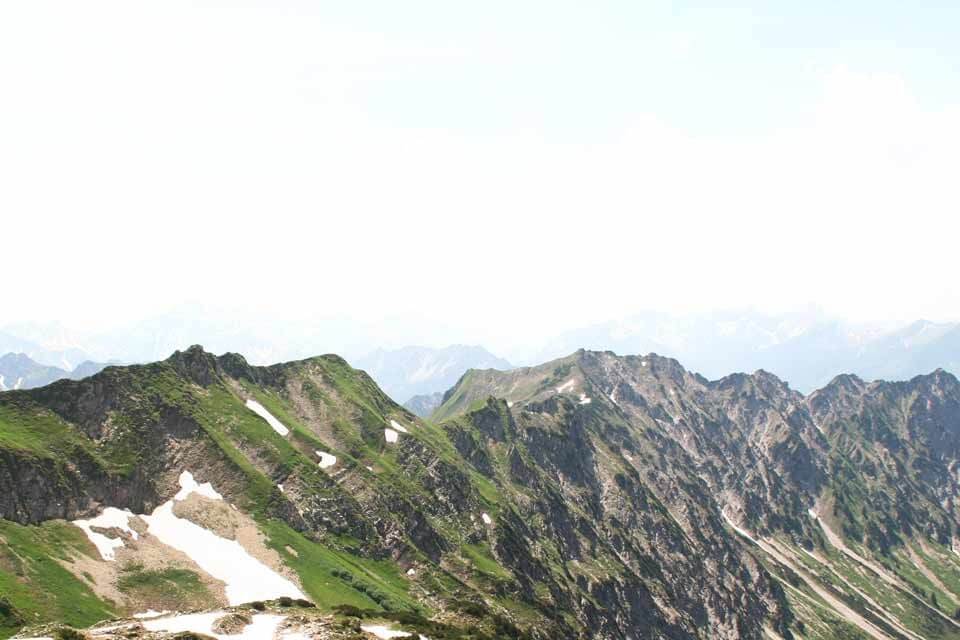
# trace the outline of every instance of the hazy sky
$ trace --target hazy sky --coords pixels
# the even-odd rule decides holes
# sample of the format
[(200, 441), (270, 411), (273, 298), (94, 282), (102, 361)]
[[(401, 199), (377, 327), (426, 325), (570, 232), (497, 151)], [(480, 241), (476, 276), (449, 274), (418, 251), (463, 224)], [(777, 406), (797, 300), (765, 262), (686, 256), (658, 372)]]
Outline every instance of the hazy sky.
[(765, 2), (725, 9), (666, 2), (417, 2), (186, 2), (0, 1), (0, 258), (4, 271), (2, 320), (57, 320), (84, 327), (108, 327), (191, 300), (277, 313), (442, 318), (466, 336), (531, 336), (648, 308), (676, 311), (748, 305), (770, 311), (816, 304), (849, 318), (960, 319), (957, 253), (960, 128), (960, 8), (888, 2)]

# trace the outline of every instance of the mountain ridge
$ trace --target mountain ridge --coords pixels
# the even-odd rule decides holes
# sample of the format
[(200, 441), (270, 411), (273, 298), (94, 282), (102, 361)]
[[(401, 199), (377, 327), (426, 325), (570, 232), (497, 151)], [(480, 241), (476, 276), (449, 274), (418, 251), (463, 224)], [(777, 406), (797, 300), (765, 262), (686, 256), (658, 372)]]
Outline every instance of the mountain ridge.
[[(31, 611), (43, 618), (86, 627), (94, 616), (126, 616), (175, 601), (225, 606), (223, 583), (236, 590), (229, 575), (209, 574), (202, 559), (172, 553), (152, 523), (189, 521), (221, 538), (242, 530), (240, 553), (252, 553), (345, 625), (369, 619), (388, 619), (415, 634), (442, 620), (453, 637), (659, 638), (955, 638), (951, 604), (960, 601), (960, 564), (954, 553), (958, 516), (954, 472), (959, 449), (960, 382), (942, 370), (902, 382), (869, 384), (841, 375), (823, 392), (804, 396), (771, 373), (733, 374), (711, 381), (660, 355), (626, 356), (584, 350), (532, 368), (467, 372), (448, 392), (438, 420), (422, 420), (393, 402), (368, 375), (334, 354), (267, 366), (252, 366), (239, 353), (214, 356), (196, 345), (153, 364), (109, 368), (81, 381), (63, 380), (39, 389), (0, 392), (0, 586), (19, 584), (0, 628), (19, 629)], [(53, 536), (63, 540), (64, 590), (48, 591), (49, 570), (24, 545)], [(140, 536), (111, 527), (89, 529), (117, 558), (106, 561), (70, 523), (115, 515)], [(129, 586), (136, 571), (196, 577), (167, 585), (171, 595)], [(97, 604), (84, 618), (71, 609), (81, 586)], [(20, 582), (7, 582), (10, 563), (20, 566)], [(210, 487), (191, 497), (188, 487)], [(878, 572), (889, 580), (865, 580)]]

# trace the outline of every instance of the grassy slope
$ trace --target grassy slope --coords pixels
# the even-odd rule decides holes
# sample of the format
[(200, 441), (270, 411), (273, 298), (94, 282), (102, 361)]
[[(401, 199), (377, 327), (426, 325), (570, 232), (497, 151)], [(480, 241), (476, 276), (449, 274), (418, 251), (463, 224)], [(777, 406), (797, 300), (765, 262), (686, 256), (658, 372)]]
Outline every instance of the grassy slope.
[(39, 526), (26, 527), (0, 519), (0, 592), (15, 610), (5, 615), (0, 614), (0, 638), (10, 637), (22, 624), (58, 620), (76, 626), (86, 626), (113, 615), (113, 605), (96, 597), (90, 588), (59, 563), (77, 553), (94, 553), (85, 536), (79, 529), (63, 522), (51, 521)]
[(91, 442), (48, 410), (36, 404), (27, 395), (8, 392), (4, 397), (4, 401), (0, 406), (0, 449), (5, 449), (20, 455), (57, 460), (67, 459), (80, 451), (94, 458), (99, 459)]

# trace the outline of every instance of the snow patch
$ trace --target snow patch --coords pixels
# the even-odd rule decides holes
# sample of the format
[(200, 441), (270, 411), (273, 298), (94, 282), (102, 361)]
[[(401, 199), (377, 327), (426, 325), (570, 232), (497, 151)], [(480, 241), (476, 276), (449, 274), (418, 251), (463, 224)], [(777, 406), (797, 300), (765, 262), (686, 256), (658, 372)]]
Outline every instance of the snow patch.
[(281, 436), (287, 436), (289, 433), (289, 429), (283, 425), (280, 421), (273, 416), (268, 410), (255, 400), (248, 399), (245, 406), (261, 417)]
[(361, 626), (361, 630), (384, 640), (389, 640), (393, 638), (406, 637), (412, 636), (412, 634), (407, 632), (391, 629), (382, 625), (367, 625)]
[(416, 570), (412, 568), (411, 568), (406, 571), (406, 575), (409, 576), (415, 576), (416, 574)]
[(390, 428), (384, 429), (384, 434), (385, 440), (389, 443), (396, 443), (399, 435), (398, 432)]
[(592, 399), (584, 394), (581, 394), (580, 397), (578, 404), (581, 405), (586, 405), (591, 403)]
[(272, 640), (280, 624), (287, 617), (273, 614), (258, 614), (253, 616), (252, 623), (248, 625), (239, 634), (229, 635), (213, 633), (213, 626), (217, 619), (226, 614), (223, 610), (213, 612), (181, 615), (147, 620), (142, 623), (145, 628), (150, 631), (172, 633), (191, 632), (205, 634), (221, 640)]
[(567, 391), (572, 390), (575, 385), (576, 381), (574, 379), (570, 379), (559, 387), (556, 387), (556, 392), (559, 394), (565, 393)]
[(8, 389), (7, 388), (5, 384), (5, 379), (3, 375), (0, 375), (0, 391), (4, 391)]
[(514, 406), (514, 402), (512, 401), (507, 401), (508, 408), (512, 408)]
[(648, 362), (644, 360), (644, 361), (641, 362), (641, 366), (643, 367), (647, 367), (648, 366)]
[(115, 550), (124, 546), (123, 538), (119, 537), (114, 538), (98, 532), (93, 531), (93, 527), (108, 529), (117, 528), (128, 534), (134, 539), (138, 539), (138, 534), (129, 525), (129, 519), (135, 515), (131, 512), (113, 507), (106, 507), (101, 514), (91, 519), (73, 521), (73, 524), (82, 529), (90, 541), (95, 545), (103, 559), (107, 561), (115, 561)]
[(133, 618), (141, 619), (145, 619), (154, 618), (166, 615), (172, 612), (167, 610), (161, 611), (156, 611), (149, 609), (145, 612), (134, 614)]
[(18, 378), (13, 388), (15, 390), (17, 390), (21, 388), (23, 381), (23, 377), (18, 377)]
[(236, 541), (223, 538), (189, 520), (177, 517), (173, 512), (174, 502), (184, 499), (193, 492), (218, 500), (223, 498), (207, 483), (198, 486), (190, 473), (186, 471), (180, 475), (181, 490), (174, 498), (156, 508), (151, 515), (140, 516), (148, 525), (148, 533), (155, 536), (159, 541), (184, 553), (208, 574), (226, 583), (226, 594), (230, 605), (237, 605), (256, 600), (267, 600), (283, 596), (299, 598), (305, 597), (294, 584), (253, 557)]
[(222, 495), (215, 491), (209, 482), (197, 484), (191, 472), (187, 471), (183, 471), (179, 477), (178, 481), (181, 488), (179, 492), (174, 496), (174, 501), (181, 501), (186, 499), (190, 494), (195, 493), (214, 500), (223, 500)]
[(488, 525), (492, 524), (492, 520), (490, 516), (485, 512), (481, 513), (481, 517), (484, 523)]
[(395, 420), (391, 419), (390, 422), (392, 428), (397, 431), (403, 433), (408, 433), (408, 431), (405, 427), (400, 424)]
[(626, 460), (631, 461), (633, 461), (633, 456), (628, 453), (624, 452), (624, 454), (623, 454)]
[(280, 492), (283, 493), (285, 492), (283, 484), (279, 484), (277, 485)]
[(320, 468), (327, 468), (332, 466), (337, 463), (337, 457), (329, 453), (317, 450), (315, 452), (320, 459), (319, 464)]

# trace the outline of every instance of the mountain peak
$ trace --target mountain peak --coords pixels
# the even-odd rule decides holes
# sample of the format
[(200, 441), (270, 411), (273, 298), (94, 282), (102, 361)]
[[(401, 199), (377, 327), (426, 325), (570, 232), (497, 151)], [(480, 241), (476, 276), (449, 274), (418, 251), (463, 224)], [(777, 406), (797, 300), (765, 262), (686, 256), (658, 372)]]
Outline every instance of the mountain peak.
[(15, 353), (11, 352), (0, 357), (0, 363), (7, 365), (16, 365), (20, 366), (31, 365), (39, 365), (37, 363), (24, 353)]
[(213, 383), (220, 372), (220, 365), (216, 356), (205, 351), (201, 345), (195, 344), (182, 351), (176, 351), (165, 361), (174, 367), (181, 375), (190, 380), (205, 387)]

